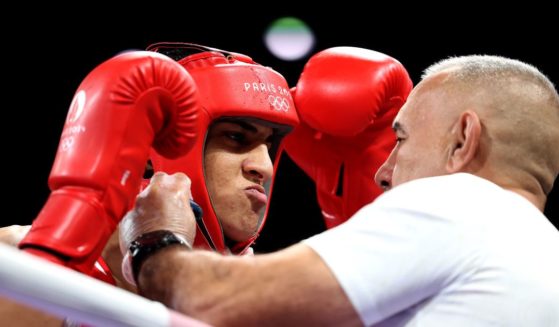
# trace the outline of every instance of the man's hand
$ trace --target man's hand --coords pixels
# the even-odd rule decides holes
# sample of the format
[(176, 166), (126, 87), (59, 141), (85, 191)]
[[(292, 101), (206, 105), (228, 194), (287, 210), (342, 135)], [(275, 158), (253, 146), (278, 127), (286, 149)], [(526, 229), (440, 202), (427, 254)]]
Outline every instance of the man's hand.
[(122, 254), (125, 254), (128, 250), (131, 242), (141, 235), (152, 231), (163, 230), (168, 230), (182, 237), (191, 245), (193, 242), (196, 230), (196, 224), (194, 216), (189, 200), (191, 196), (190, 186), (192, 181), (183, 173), (177, 173), (172, 175), (168, 175), (159, 171), (151, 179), (150, 185), (137, 196), (134, 209), (127, 214), (123, 219), (120, 225), (120, 240)]

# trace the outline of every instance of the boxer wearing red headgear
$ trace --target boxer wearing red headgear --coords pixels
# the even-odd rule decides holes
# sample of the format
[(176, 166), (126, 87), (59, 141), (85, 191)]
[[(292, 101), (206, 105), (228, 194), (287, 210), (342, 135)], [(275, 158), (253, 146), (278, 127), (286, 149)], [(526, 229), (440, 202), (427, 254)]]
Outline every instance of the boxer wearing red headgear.
[[(147, 49), (161, 52), (174, 58), (187, 70), (194, 80), (200, 95), (202, 111), (200, 117), (202, 122), (200, 132), (204, 137), (199, 137), (193, 149), (184, 156), (175, 160), (169, 160), (152, 151), (151, 159), (155, 170), (169, 173), (182, 172), (191, 178), (193, 199), (201, 206), (203, 213), (203, 223), (199, 222), (194, 246), (209, 248), (222, 252), (243, 253), (253, 243), (262, 227), (268, 207), (260, 204), (266, 204), (270, 194), (273, 176), (279, 160), (280, 141), (285, 134), (298, 124), (298, 119), (286, 80), (279, 74), (270, 68), (259, 65), (245, 55), (184, 43), (157, 43)], [(263, 176), (258, 167), (251, 167), (251, 162), (244, 162), (232, 167), (237, 171), (223, 171), (221, 179), (216, 178), (217, 170), (221, 171), (228, 165), (220, 164), (224, 158), (218, 159), (220, 151), (213, 151), (216, 143), (215, 137), (222, 133), (236, 133), (244, 130), (245, 138), (254, 133), (249, 129), (256, 129), (257, 134), (267, 133), (268, 152), (269, 158), (263, 160), (273, 160), (273, 170)], [(227, 152), (248, 153), (247, 149), (225, 149), (220, 153)]]
[[(177, 60), (194, 79), (202, 112), (197, 114), (202, 124), (197, 125), (196, 134), (200, 134), (194, 146), (187, 155), (176, 160), (169, 160), (152, 150), (151, 157), (154, 169), (169, 172), (184, 172), (191, 178), (193, 197), (203, 210), (203, 220), (200, 224), (194, 246), (212, 248), (222, 252), (245, 253), (257, 236), (264, 222), (274, 172), (279, 160), (280, 142), (283, 136), (297, 124), (298, 120), (287, 83), (281, 75), (269, 68), (256, 64), (247, 56), (194, 45), (179, 43), (161, 43), (148, 48), (168, 55)], [(115, 250), (114, 239), (103, 251), (111, 270), (106, 267), (92, 271), (96, 278), (107, 280), (112, 278), (111, 273), (116, 275), (118, 281), (122, 281), (119, 268), (121, 263), (120, 250)], [(19, 312), (12, 307), (7, 307), (0, 300), (0, 308), (5, 315), (14, 316)], [(28, 319), (47, 319), (30, 311), (24, 311)], [(184, 54), (188, 49), (199, 52), (192, 55)], [(104, 264), (103, 258), (99, 258), (98, 263)], [(120, 288), (130, 285), (119, 283)]]

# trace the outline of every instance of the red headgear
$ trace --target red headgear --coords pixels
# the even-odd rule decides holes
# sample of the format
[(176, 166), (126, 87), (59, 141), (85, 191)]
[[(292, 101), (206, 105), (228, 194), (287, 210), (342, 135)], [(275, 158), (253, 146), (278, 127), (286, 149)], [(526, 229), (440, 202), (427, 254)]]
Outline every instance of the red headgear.
[[(157, 43), (150, 46), (148, 50), (163, 53), (176, 60), (188, 71), (196, 83), (200, 96), (202, 108), (200, 136), (192, 150), (184, 156), (174, 160), (167, 159), (152, 151), (151, 158), (154, 170), (168, 173), (183, 172), (192, 180), (191, 190), (194, 200), (201, 206), (203, 213), (203, 223), (199, 223), (195, 241), (195, 246), (215, 249), (220, 252), (228, 252), (220, 221), (213, 208), (204, 177), (204, 147), (207, 133), (211, 123), (221, 119), (247, 119), (263, 123), (274, 128), (276, 139), (270, 151), (271, 158), (274, 162), (274, 174), (278, 164), (281, 138), (299, 122), (287, 83), (283, 76), (270, 68), (259, 65), (246, 55), (239, 54), (187, 43)], [(260, 220), (258, 230), (250, 239), (234, 245), (230, 250), (235, 253), (241, 253), (254, 242), (263, 226), (269, 205)], [(266, 187), (270, 195), (273, 177)]]

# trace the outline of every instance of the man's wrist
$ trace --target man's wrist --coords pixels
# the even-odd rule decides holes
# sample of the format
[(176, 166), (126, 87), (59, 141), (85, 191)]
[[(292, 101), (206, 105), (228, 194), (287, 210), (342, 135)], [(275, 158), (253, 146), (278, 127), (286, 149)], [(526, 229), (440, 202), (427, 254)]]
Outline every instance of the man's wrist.
[(193, 247), (182, 237), (170, 231), (164, 230), (158, 230), (143, 234), (138, 237), (131, 243), (129, 248), (131, 268), (134, 280), (137, 283), (139, 273), (142, 266), (147, 258), (161, 250), (170, 246), (181, 246), (189, 250)]

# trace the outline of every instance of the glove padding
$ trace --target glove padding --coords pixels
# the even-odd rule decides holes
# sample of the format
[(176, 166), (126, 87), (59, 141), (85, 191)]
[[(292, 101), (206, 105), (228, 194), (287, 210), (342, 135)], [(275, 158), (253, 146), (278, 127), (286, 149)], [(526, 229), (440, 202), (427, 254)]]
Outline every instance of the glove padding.
[(395, 144), (395, 138), (391, 125), (396, 114), (405, 101), (412, 88), (412, 83), (406, 70), (398, 61), (384, 54), (370, 50), (350, 47), (336, 47), (319, 52), (308, 61), (292, 94), (302, 123), (285, 139), (285, 150), (295, 163), (315, 181), (318, 201), (327, 227), (331, 228), (345, 221), (364, 205), (374, 200), (383, 191), (374, 184), (374, 175), (390, 153)]
[(52, 193), (33, 224), (31, 230), (20, 244), (21, 248), (45, 258), (83, 272), (89, 273), (117, 224), (129, 208), (139, 189), (141, 179), (151, 145), (161, 154), (170, 157), (176, 157), (187, 152), (193, 145), (199, 129), (199, 115), (198, 94), (193, 80), (183, 67), (166, 56), (151, 52), (136, 51), (118, 55), (95, 68), (79, 86), (69, 111), (54, 164), (48, 181)]

